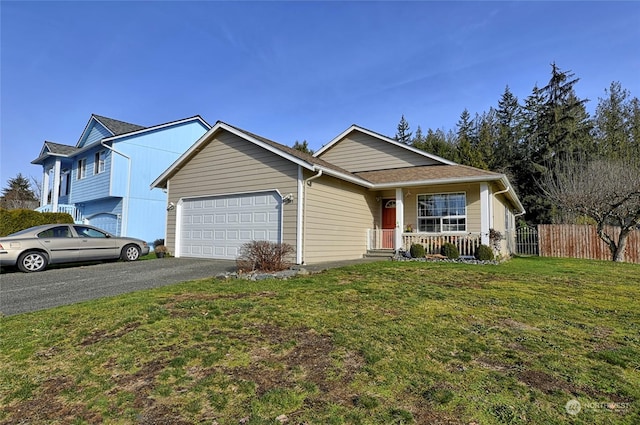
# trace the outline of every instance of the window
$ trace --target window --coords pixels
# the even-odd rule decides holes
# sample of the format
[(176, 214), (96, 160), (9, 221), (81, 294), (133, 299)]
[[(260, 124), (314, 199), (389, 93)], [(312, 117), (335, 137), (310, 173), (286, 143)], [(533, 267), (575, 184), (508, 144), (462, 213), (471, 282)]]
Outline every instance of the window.
[(78, 160), (77, 177), (77, 181), (86, 177), (86, 158), (85, 158)]
[(104, 233), (92, 228), (83, 226), (74, 226), (74, 228), (79, 237), (84, 238), (82, 237), (97, 238), (106, 238), (108, 237), (106, 233)]
[(440, 233), (443, 232), (466, 232), (466, 193), (451, 193), (449, 194), (440, 194), (418, 195), (418, 232), (425, 232)]
[(105, 159), (106, 155), (105, 151), (100, 151), (95, 154), (94, 165), (94, 174), (99, 174), (104, 172), (105, 170)]
[(54, 227), (46, 230), (42, 232), (38, 233), (37, 238), (67, 238), (72, 237), (68, 226), (57, 226), (59, 227)]

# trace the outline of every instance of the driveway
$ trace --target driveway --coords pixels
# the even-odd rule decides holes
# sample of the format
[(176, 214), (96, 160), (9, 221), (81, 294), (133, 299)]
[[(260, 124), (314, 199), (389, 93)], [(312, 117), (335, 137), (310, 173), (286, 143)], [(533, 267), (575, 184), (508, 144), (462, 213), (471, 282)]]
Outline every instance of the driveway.
[[(132, 262), (117, 262), (79, 266), (66, 266), (35, 273), (27, 273), (4, 271), (0, 274), (0, 316), (20, 314), (95, 299), (187, 281), (213, 277), (220, 273), (236, 271), (236, 263), (232, 260), (173, 258), (158, 260), (148, 260)], [(304, 266), (308, 271), (317, 272), (332, 268), (376, 261), (389, 261), (384, 258), (363, 259), (339, 261)]]
[(26, 273), (7, 271), (0, 274), (0, 315), (11, 315), (28, 312), (141, 290), (159, 287), (185, 281), (212, 277), (219, 273), (235, 270), (235, 261), (223, 260), (209, 260), (174, 258), (168, 258), (161, 260), (149, 260), (126, 263), (118, 262), (51, 269), (36, 273)]

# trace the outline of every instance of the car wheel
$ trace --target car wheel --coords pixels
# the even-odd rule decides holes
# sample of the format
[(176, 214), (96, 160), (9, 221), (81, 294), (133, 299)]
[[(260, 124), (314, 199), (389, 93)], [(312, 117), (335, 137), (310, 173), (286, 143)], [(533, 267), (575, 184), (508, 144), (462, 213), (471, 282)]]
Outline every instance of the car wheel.
[(41, 271), (45, 269), (48, 263), (48, 258), (46, 254), (42, 252), (36, 251), (29, 252), (25, 252), (19, 256), (17, 265), (20, 271), (25, 272), (37, 272)]
[(141, 252), (139, 247), (135, 245), (128, 245), (123, 248), (123, 249), (121, 253), (121, 259), (125, 261), (135, 261), (139, 259), (140, 255)]

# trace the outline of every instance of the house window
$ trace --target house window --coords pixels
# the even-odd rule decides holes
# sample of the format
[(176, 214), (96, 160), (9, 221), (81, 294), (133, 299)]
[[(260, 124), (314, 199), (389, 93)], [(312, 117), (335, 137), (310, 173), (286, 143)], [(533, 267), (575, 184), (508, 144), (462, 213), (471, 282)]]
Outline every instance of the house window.
[(448, 193), (446, 194), (440, 194), (418, 195), (418, 231), (435, 233), (446, 232), (466, 232), (466, 193)]
[(94, 174), (99, 174), (104, 172), (105, 170), (105, 159), (106, 155), (105, 151), (100, 151), (95, 154), (94, 165)]
[(84, 158), (78, 160), (77, 177), (77, 181), (86, 177), (86, 167), (87, 165), (86, 158)]

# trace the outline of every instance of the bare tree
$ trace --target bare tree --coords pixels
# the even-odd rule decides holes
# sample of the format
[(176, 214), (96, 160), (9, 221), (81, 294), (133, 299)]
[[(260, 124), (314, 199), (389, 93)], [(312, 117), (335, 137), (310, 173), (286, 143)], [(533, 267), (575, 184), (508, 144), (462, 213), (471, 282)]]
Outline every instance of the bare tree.
[[(573, 213), (589, 217), (596, 222), (598, 235), (609, 247), (613, 261), (624, 261), (627, 238), (631, 232), (640, 228), (640, 161), (637, 157), (618, 160), (608, 160), (582, 161), (578, 158), (565, 161), (557, 161), (551, 168), (552, 172), (545, 177), (541, 184), (546, 195), (561, 208)], [(617, 226), (621, 229), (619, 234), (606, 230), (607, 225)]]

